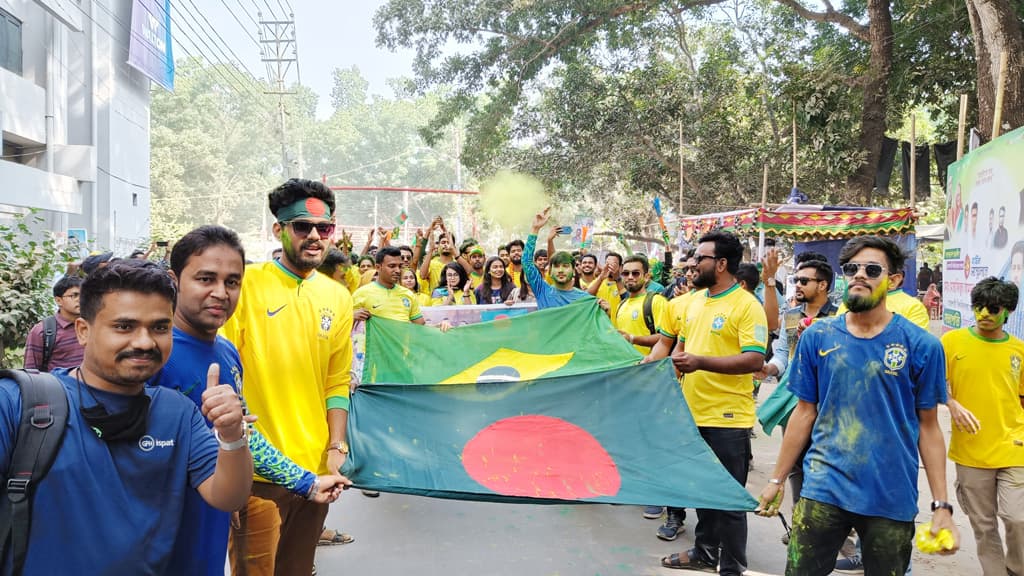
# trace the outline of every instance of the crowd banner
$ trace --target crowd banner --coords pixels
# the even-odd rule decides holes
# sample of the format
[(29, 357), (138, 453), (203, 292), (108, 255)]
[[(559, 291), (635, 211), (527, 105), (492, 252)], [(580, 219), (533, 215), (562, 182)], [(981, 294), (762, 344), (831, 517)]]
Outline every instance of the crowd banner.
[(620, 336), (592, 298), (565, 306), (498, 321), (458, 327), (444, 334), (427, 327), (384, 320), (368, 322), (364, 383), (352, 394), (347, 435), (352, 450), (342, 470), (359, 488), (457, 499), (525, 503), (616, 503), (641, 505), (653, 502), (671, 506), (751, 511), (757, 503), (727, 472), (701, 438), (682, 395), (670, 360), (639, 365), (640, 355)]
[[(1018, 128), (969, 153), (949, 167), (948, 176), (945, 239), (943, 254), (943, 329), (952, 329), (975, 324), (970, 304), (970, 292), (979, 280), (992, 276), (1011, 281), (1024, 293), (1024, 164), (1024, 128)], [(1018, 337), (1024, 337), (1024, 297), (1006, 325), (1007, 331)]]

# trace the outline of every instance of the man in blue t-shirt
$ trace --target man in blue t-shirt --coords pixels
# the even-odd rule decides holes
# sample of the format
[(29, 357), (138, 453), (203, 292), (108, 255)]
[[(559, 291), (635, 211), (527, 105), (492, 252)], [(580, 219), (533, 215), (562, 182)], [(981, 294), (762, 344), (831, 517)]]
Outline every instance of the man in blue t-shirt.
[[(244, 271), (244, 250), (236, 233), (221, 226), (208, 225), (193, 230), (176, 242), (170, 257), (171, 272), (178, 288), (173, 324), (173, 351), (163, 369), (154, 380), (160, 385), (180, 391), (199, 405), (202, 401), (202, 382), (208, 365), (215, 363), (220, 366), (221, 381), (242, 392), (242, 364), (237, 349), (217, 332), (234, 312), (241, 292), (241, 282)], [(183, 518), (167, 573), (197, 575), (223, 576), (227, 552), (230, 515), (208, 505), (195, 490), (187, 490)], [(301, 468), (280, 452), (253, 427), (249, 429), (249, 449), (253, 456), (255, 471), (260, 477), (289, 489), (293, 494), (321, 503), (332, 503), (338, 496), (342, 487), (352, 483), (340, 475), (319, 476)]]
[[(76, 321), (76, 334), (85, 347), (82, 365), (53, 372), (66, 389), (69, 406), (68, 426), (52, 469), (36, 486), (24, 574), (40, 574), (162, 574), (166, 569), (181, 519), (186, 494), (194, 488), (208, 504), (227, 512), (244, 507), (251, 489), (253, 468), (246, 438), (241, 400), (230, 385), (219, 385), (218, 369), (211, 365), (207, 378), (198, 382), (202, 392), (202, 408), (175, 391), (145, 385), (162, 367), (172, 348), (172, 322), (175, 288), (167, 272), (154, 263), (128, 259), (94, 271), (81, 286), (81, 316)], [(0, 383), (0, 468), (7, 471), (16, 441), (21, 412), (20, 390), (15, 382), (3, 379)], [(9, 550), (3, 560), (2, 574), (13, 571)], [(216, 435), (208, 429), (204, 415), (212, 422)]]
[(774, 516), (782, 499), (783, 481), (805, 446), (810, 445), (803, 463), (805, 481), (794, 511), (793, 529), (788, 550), (787, 573), (822, 575), (832, 573), (836, 555), (852, 527), (861, 537), (864, 570), (869, 574), (904, 574), (909, 565), (917, 512), (919, 453), (932, 491), (932, 532), (947, 529), (953, 534), (955, 553), (960, 540), (947, 499), (944, 437), (937, 421), (937, 404), (946, 402), (945, 363), (939, 339), (886, 308), (885, 303), (891, 275), (902, 272), (906, 255), (888, 238), (867, 236), (851, 239), (840, 253), (841, 270), (847, 281), (844, 298), (849, 313), (813, 323), (800, 337), (788, 386), (799, 401), (789, 420), (773, 476), (761, 494), (758, 513)]
[[(528, 237), (522, 257), (523, 270), (530, 289), (534, 294), (537, 301), (538, 309), (542, 309), (566, 305), (579, 299), (593, 297), (586, 292), (575, 287), (573, 282), (574, 266), (572, 255), (568, 252), (558, 251), (549, 258), (549, 269), (553, 285), (548, 285), (534, 260), (538, 232), (548, 223), (550, 207), (536, 215), (532, 224), (532, 232)], [(608, 304), (602, 301), (601, 306), (607, 312)]]

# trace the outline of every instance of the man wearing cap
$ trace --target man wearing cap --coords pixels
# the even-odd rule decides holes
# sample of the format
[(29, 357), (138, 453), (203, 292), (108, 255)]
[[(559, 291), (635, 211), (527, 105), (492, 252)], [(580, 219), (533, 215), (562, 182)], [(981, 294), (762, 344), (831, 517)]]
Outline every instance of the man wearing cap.
[(468, 255), (466, 259), (470, 265), (470, 269), (467, 271), (474, 291), (479, 286), (483, 280), (484, 269), (484, 265), (486, 258), (485, 252), (481, 246), (475, 244), (468, 249)]
[[(246, 376), (245, 395), (249, 409), (260, 417), (255, 426), (276, 447), (298, 465), (319, 475), (337, 474), (348, 453), (346, 430), (352, 350), (350, 339), (353, 314), (353, 300), (347, 289), (315, 270), (322, 263), (333, 240), (335, 197), (322, 182), (292, 178), (269, 193), (269, 206), (276, 220), (272, 233), (282, 242), (281, 259), (248, 266), (236, 312), (223, 327), (223, 334), (237, 347)], [(308, 501), (256, 475), (247, 507), (240, 512), (239, 525), (232, 530), (229, 550), (232, 574), (311, 574), (316, 544), (327, 513), (327, 505)]]
[(100, 268), (105, 267), (109, 264), (113, 256), (113, 252), (108, 251), (102, 253), (98, 252), (94, 252), (84, 259), (81, 265), (81, 269), (84, 275), (87, 275)]

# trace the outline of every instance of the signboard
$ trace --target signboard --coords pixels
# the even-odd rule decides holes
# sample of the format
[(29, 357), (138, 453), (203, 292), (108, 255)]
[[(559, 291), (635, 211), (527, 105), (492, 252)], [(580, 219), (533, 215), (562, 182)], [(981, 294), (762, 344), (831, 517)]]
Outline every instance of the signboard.
[[(943, 258), (943, 325), (946, 330), (975, 324), (970, 304), (970, 292), (977, 282), (990, 276), (1012, 281), (1024, 292), (1024, 165), (1024, 128), (1018, 128), (971, 153), (949, 167)], [(1017, 337), (1024, 337), (1024, 300), (1020, 302), (1005, 328)]]
[(174, 64), (171, 41), (170, 0), (133, 0), (128, 63), (152, 80), (169, 91), (173, 91), (174, 77)]
[(87, 257), (89, 252), (88, 235), (87, 230), (83, 228), (69, 228), (67, 232), (67, 247), (69, 252), (79, 258), (83, 258)]

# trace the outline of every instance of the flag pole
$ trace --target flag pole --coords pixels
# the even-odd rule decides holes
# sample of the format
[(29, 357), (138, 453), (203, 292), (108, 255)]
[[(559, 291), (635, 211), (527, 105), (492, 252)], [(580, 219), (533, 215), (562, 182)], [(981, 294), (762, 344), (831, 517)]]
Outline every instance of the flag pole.
[(960, 105), (958, 125), (957, 152), (957, 160), (960, 160), (963, 156), (965, 138), (966, 120), (968, 100), (968, 95), (963, 93), (960, 97)]
[(1003, 104), (1005, 89), (1006, 78), (1008, 70), (1008, 55), (1005, 49), (1000, 54), (1000, 62), (998, 78), (996, 89), (995, 101), (991, 140), (998, 138), (1000, 134)]

